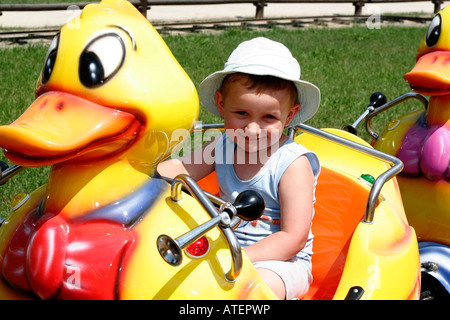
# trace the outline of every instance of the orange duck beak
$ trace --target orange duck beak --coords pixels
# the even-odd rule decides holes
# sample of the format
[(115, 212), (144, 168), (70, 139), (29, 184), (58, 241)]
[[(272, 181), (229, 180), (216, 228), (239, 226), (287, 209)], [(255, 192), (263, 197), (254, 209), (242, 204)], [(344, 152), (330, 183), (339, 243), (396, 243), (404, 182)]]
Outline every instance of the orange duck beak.
[(27, 110), (16, 120), (12, 124), (0, 127), (0, 138), (6, 157), (14, 163), (24, 166), (45, 166), (68, 161), (76, 157), (78, 162), (93, 159), (98, 159), (125, 151), (137, 137), (141, 125), (134, 115), (129, 113), (102, 106), (71, 94), (60, 92), (47, 92), (37, 98)]
[(412, 89), (417, 92), (425, 95), (429, 95), (433, 96), (450, 94), (450, 51), (433, 51), (420, 57), (412, 70), (404, 75), (405, 80), (409, 83)]
[(405, 74), (404, 77), (414, 91), (426, 95), (434, 96), (450, 94), (450, 28), (446, 25), (450, 19), (450, 7), (446, 7), (433, 18), (427, 31), (418, 48), (416, 56), (416, 64), (411, 71)]

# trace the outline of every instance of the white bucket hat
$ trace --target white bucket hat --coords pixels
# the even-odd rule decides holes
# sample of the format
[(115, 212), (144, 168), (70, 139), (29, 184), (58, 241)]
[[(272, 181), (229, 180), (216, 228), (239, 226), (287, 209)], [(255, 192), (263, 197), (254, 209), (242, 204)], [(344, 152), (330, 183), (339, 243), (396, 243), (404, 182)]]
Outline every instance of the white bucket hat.
[(292, 55), (288, 48), (279, 42), (273, 41), (263, 37), (259, 37), (248, 41), (243, 42), (232, 52), (224, 66), (223, 70), (215, 72), (203, 80), (199, 87), (199, 96), (202, 103), (208, 111), (217, 116), (221, 117), (215, 102), (215, 95), (216, 91), (220, 90), (224, 79), (228, 74), (237, 73), (243, 73), (255, 75), (264, 75), (273, 76), (293, 82), (297, 90), (297, 103), (300, 103), (300, 110), (288, 126), (292, 127), (309, 119), (315, 114), (318, 109), (320, 102), (320, 91), (316, 86), (309, 82), (300, 80), (301, 71), (299, 63)]

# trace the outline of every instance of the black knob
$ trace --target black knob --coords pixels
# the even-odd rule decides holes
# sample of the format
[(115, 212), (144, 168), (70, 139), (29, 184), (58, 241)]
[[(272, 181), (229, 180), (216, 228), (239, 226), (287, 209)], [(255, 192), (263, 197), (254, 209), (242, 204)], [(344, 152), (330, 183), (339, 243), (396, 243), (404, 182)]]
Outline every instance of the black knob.
[(258, 192), (251, 190), (246, 190), (241, 193), (237, 196), (233, 205), (236, 209), (237, 213), (235, 214), (242, 219), (247, 221), (251, 221), (259, 218), (263, 213), (265, 209), (265, 202), (262, 196)]
[(375, 109), (383, 105), (387, 102), (387, 98), (386, 97), (383, 93), (379, 92), (376, 92), (372, 94), (370, 98), (370, 102), (369, 106), (371, 106), (375, 108)]

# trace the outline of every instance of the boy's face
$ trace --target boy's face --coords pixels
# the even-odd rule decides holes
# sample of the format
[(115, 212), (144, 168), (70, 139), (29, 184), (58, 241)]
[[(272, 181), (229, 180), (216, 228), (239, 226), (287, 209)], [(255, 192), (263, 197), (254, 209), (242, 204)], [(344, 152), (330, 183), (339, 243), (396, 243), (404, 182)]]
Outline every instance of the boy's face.
[(243, 78), (239, 80), (230, 83), (223, 92), (217, 91), (215, 98), (218, 109), (224, 119), (224, 125), (228, 135), (239, 147), (247, 152), (256, 152), (266, 149), (279, 142), (283, 132), (284, 127), (288, 125), (292, 119), (299, 111), (300, 105), (295, 103), (292, 98), (287, 89), (279, 90), (266, 90), (259, 92), (255, 89), (248, 89)]

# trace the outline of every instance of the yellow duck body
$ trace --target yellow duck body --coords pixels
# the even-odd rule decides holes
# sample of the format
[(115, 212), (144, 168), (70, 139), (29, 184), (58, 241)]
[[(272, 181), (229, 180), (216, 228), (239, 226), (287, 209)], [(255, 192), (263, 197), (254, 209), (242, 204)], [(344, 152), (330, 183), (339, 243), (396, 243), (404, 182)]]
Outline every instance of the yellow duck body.
[[(200, 264), (189, 277), (177, 268), (170, 266), (161, 259), (156, 247), (156, 237), (162, 232), (178, 235), (207, 220), (210, 216), (191, 198), (175, 203), (170, 198), (170, 187), (156, 172), (156, 164), (169, 155), (180, 142), (180, 133), (187, 135), (192, 131), (199, 112), (199, 103), (195, 87), (151, 24), (127, 0), (104, 0), (99, 4), (89, 4), (80, 16), (64, 26), (51, 44), (44, 67), (36, 87), (36, 99), (21, 117), (8, 126), (0, 126), (1, 146), (10, 161), (23, 166), (52, 166), (48, 183), (31, 194), (30, 199), (12, 213), (0, 229), (1, 298), (116, 299), (186, 298), (197, 295), (204, 298), (274, 298), (273, 294), (260, 281), (250, 263), (244, 259), (243, 271), (247, 276), (234, 283), (221, 279), (231, 260), (230, 253), (220, 241), (210, 249), (211, 263), (185, 262), (191, 267)], [(201, 288), (191, 284), (208, 275), (213, 279)], [(207, 287), (215, 286), (217, 281), (227, 288), (218, 295)], [(206, 235), (213, 242), (221, 234), (213, 229)], [(177, 283), (168, 289), (167, 283)], [(182, 277), (188, 278), (179, 286)]]
[(448, 5), (434, 17), (426, 34), (419, 45), (416, 57), (416, 64), (413, 69), (404, 76), (413, 90), (421, 94), (430, 96), (427, 110), (418, 110), (405, 115), (399, 119), (392, 120), (381, 134), (374, 147), (384, 152), (395, 155), (405, 163), (404, 171), (398, 177), (399, 184), (405, 208), (409, 221), (416, 231), (420, 241), (431, 241), (450, 246), (450, 172), (449, 168), (450, 150), (450, 9)]

